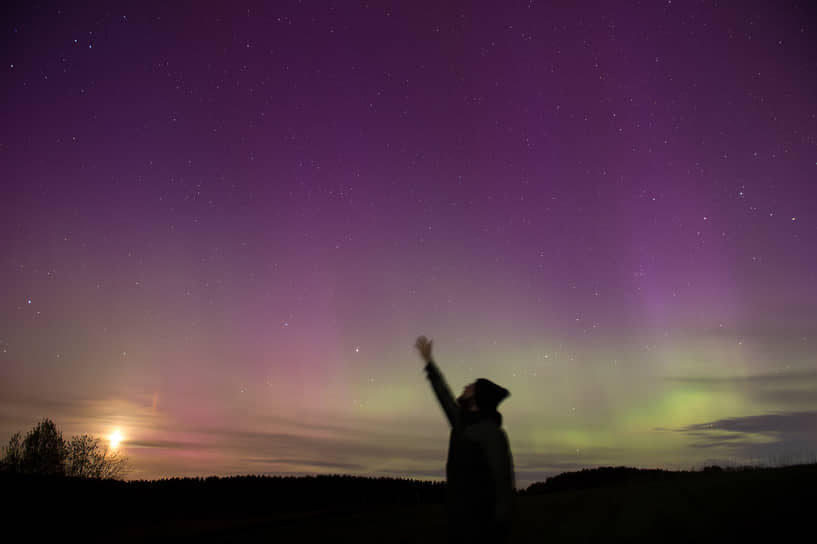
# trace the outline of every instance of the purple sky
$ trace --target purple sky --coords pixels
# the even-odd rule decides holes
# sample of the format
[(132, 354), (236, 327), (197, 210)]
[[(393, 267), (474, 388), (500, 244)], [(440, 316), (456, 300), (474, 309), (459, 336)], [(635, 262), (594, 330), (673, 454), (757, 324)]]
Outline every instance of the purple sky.
[(567, 469), (608, 464), (672, 468), (814, 456), (817, 448), (817, 11), (807, 2), (673, 2), (401, 2), (179, 3), (82, 6), (20, 3), (4, 7), (0, 150), (0, 441), (48, 416), (67, 434), (120, 432), (136, 478), (206, 474), (343, 472), (356, 474), (442, 477), (448, 430), (413, 345), (420, 333), (433, 338), (435, 357), (455, 392), (478, 377), (489, 377), (513, 393), (501, 406), (516, 465), (518, 487)]

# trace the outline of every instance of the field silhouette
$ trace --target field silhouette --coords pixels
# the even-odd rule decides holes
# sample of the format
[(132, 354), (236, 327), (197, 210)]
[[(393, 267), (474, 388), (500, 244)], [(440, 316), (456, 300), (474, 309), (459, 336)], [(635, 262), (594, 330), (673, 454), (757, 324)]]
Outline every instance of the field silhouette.
[[(211, 542), (268, 541), (272, 542), (445, 543), (444, 483), (402, 479), (346, 476), (178, 478), (149, 481), (121, 481), (0, 473), (0, 486), (11, 505), (5, 508), (6, 530), (24, 531), (41, 541), (73, 534), (87, 541), (112, 540), (130, 542), (178, 539)], [(766, 538), (780, 543), (802, 532), (807, 540), (814, 538), (811, 517), (817, 478), (817, 463), (784, 467), (728, 469), (709, 467), (701, 471), (671, 471), (605, 467), (561, 474), (517, 492), (511, 542), (734, 542)]]

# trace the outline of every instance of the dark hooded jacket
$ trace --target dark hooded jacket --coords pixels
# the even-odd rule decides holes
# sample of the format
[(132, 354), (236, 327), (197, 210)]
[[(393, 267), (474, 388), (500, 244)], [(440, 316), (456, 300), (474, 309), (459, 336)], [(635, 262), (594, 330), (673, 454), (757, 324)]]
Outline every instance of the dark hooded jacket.
[(433, 389), (451, 425), (451, 429), (446, 470), (446, 509), (449, 519), (449, 532), (452, 539), (464, 542), (503, 542), (507, 540), (514, 506), (515, 488), (513, 464), (507, 436), (501, 426), (503, 417), (496, 410), (475, 412), (463, 410), (457, 402), (439, 369), (433, 361), (429, 361), (425, 368)]

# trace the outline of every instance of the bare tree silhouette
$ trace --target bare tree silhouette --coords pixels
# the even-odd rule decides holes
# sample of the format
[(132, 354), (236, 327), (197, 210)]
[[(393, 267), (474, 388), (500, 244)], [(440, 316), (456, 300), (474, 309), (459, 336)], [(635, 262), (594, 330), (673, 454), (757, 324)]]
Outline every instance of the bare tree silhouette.
[(88, 434), (71, 437), (67, 444), (66, 474), (70, 476), (105, 479), (122, 479), (132, 470), (127, 458), (122, 455), (120, 451), (101, 446), (101, 440)]
[(131, 471), (131, 466), (127, 458), (118, 451), (102, 445), (102, 440), (87, 434), (72, 437), (68, 442), (64, 440), (60, 431), (52, 420), (45, 418), (23, 437), (19, 431), (13, 435), (4, 449), (5, 454), (0, 464), (2, 471), (21, 474), (40, 474), (54, 476), (69, 476), (100, 479), (122, 479)]

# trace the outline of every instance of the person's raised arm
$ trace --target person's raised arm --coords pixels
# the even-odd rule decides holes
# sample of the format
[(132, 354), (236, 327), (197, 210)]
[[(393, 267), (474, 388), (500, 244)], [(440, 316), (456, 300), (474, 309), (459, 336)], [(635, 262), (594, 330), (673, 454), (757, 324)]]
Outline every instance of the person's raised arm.
[(458, 426), (460, 419), (460, 408), (455, 399), (444, 377), (437, 366), (432, 359), (431, 350), (433, 341), (427, 340), (425, 336), (419, 336), (415, 345), (419, 351), (421, 356), (426, 362), (425, 370), (430, 381), (435, 394), (447, 417), (452, 427)]

